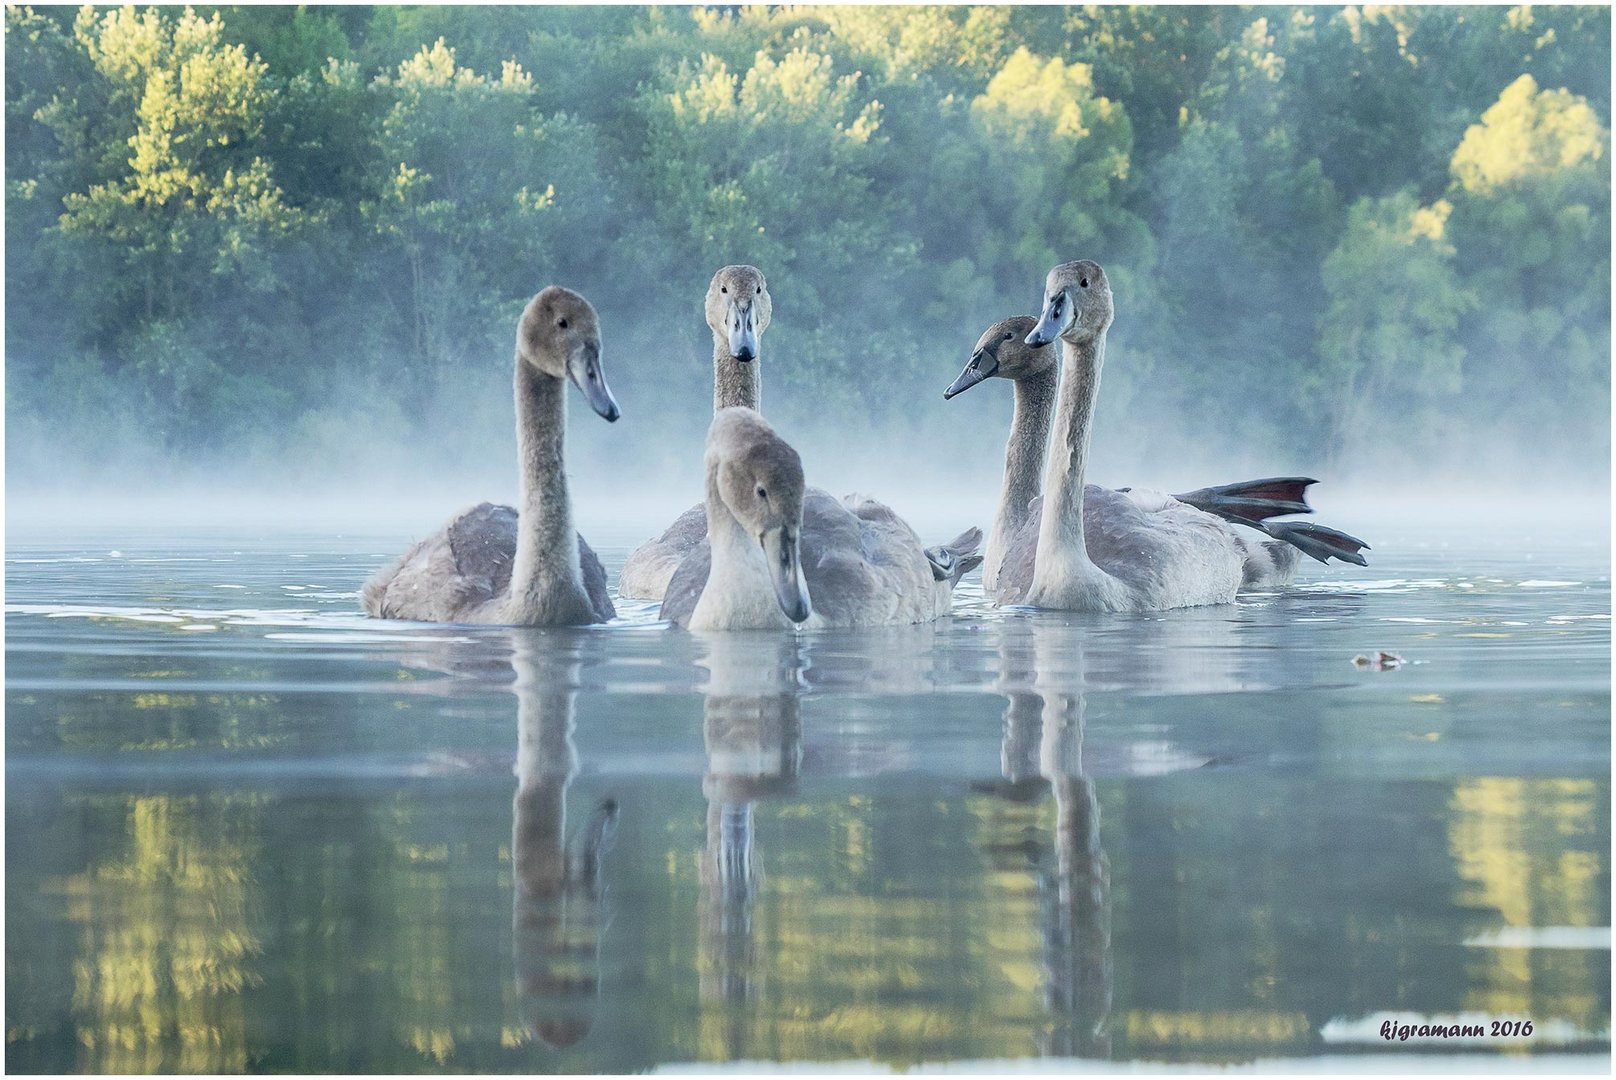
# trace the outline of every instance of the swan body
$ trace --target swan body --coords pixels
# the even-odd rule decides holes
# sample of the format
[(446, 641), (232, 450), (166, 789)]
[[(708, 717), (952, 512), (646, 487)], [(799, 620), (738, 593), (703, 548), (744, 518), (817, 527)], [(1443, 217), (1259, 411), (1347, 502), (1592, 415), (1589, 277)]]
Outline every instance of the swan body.
[(913, 530), (886, 505), (855, 494), (839, 501), (821, 490), (806, 487), (799, 456), (754, 410), (735, 406), (719, 412), (709, 431), (706, 456), (708, 536), (684, 561), (670, 581), (661, 616), (686, 628), (701, 630), (784, 628), (796, 622), (810, 628), (864, 626), (928, 622), (948, 613), (957, 579), (980, 562), (974, 553), (981, 533), (973, 528), (949, 544), (927, 551)]
[(371, 616), (437, 622), (518, 625), (575, 625), (606, 621), (615, 615), (601, 563), (573, 526), (563, 462), (566, 381), (578, 385), (597, 414), (613, 422), (621, 413), (607, 386), (601, 365), (598, 321), (591, 304), (576, 293), (552, 285), (530, 300), (519, 323), (514, 376), (522, 497), (520, 510), (484, 502), (462, 513), (438, 533), (414, 545), (398, 562), (377, 573), (361, 590), (361, 604)]
[(1042, 314), (1023, 342), (1037, 349), (1059, 338), (1063, 355), (1058, 413), (1044, 477), (1045, 500), (1022, 526), (1008, 548), (997, 579), (999, 601), (1063, 610), (1146, 611), (1231, 602), (1242, 584), (1282, 584), (1294, 573), (1295, 559), (1247, 544), (1218, 518), (1158, 492), (1115, 492), (1083, 482), (1113, 300), (1103, 268), (1087, 260), (1059, 265), (1047, 276)]
[[(772, 316), (772, 299), (762, 272), (753, 266), (734, 265), (721, 268), (711, 280), (705, 302), (705, 316), (713, 335), (714, 411), (740, 405), (757, 411), (760, 406), (760, 342)], [(643, 543), (630, 554), (619, 576), (618, 590), (620, 597), (645, 600), (662, 600), (674, 571), (707, 535), (706, 509), (700, 503), (681, 514), (662, 534)]]

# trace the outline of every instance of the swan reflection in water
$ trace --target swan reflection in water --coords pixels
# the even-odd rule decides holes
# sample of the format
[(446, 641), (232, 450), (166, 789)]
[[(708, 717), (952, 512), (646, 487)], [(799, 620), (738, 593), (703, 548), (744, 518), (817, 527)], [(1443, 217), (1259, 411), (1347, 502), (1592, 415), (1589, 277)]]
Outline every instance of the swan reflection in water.
[(619, 812), (615, 798), (602, 799), (568, 841), (566, 796), (580, 764), (572, 736), (582, 645), (594, 635), (569, 631), (514, 631), (512, 644), (513, 690), (517, 698), (518, 735), (512, 840), (514, 890), (513, 913), (513, 950), (519, 1016), (526, 1031), (555, 1049), (576, 1045), (593, 1027), (600, 996), (600, 947), (607, 920), (600, 864), (612, 842)]
[[(706, 840), (700, 863), (699, 988), (702, 999), (740, 1002), (751, 1000), (759, 993), (754, 911), (761, 886), (761, 871), (753, 855), (754, 804), (759, 800), (794, 793), (802, 759), (799, 696), (802, 686), (800, 645), (794, 635), (724, 633), (700, 636), (707, 653), (700, 662), (710, 674), (704, 689), (704, 740), (707, 763), (702, 788), (707, 801)], [(729, 1010), (724, 1042), (732, 1058), (742, 1049), (744, 1019), (740, 1010)]]
[(999, 690), (1006, 696), (1001, 753), (1002, 780), (977, 787), (1014, 803), (1033, 804), (1052, 794), (1055, 813), (1053, 852), (1041, 837), (1030, 844), (998, 847), (987, 854), (998, 870), (1023, 871), (1036, 881), (1034, 901), (1038, 910), (1043, 1003), (1050, 1019), (1039, 1040), (1043, 1056), (1109, 1058), (1111, 1041), (1108, 1023), (1113, 991), (1108, 861), (1100, 843), (1100, 811), (1094, 783), (1084, 770), (1085, 679), (1081, 629), (1033, 618), (1001, 621)]

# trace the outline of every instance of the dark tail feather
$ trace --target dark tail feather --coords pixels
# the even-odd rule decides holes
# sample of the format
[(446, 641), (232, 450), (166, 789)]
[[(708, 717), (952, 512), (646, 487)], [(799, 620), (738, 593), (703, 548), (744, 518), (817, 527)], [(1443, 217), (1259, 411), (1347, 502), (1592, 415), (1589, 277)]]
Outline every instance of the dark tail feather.
[(1305, 477), (1277, 477), (1204, 488), (1173, 496), (1179, 501), (1234, 522), (1261, 521), (1276, 516), (1295, 513), (1313, 513), (1305, 498), (1306, 488), (1318, 481)]
[(1370, 546), (1360, 539), (1329, 527), (1307, 522), (1247, 522), (1242, 522), (1260, 530), (1277, 539), (1289, 543), (1320, 562), (1326, 562), (1332, 557), (1361, 566), (1368, 566), (1361, 552)]
[(983, 558), (976, 553), (982, 541), (982, 531), (974, 526), (946, 544), (925, 549), (925, 554), (932, 567), (934, 580), (957, 583), (962, 576), (982, 564)]

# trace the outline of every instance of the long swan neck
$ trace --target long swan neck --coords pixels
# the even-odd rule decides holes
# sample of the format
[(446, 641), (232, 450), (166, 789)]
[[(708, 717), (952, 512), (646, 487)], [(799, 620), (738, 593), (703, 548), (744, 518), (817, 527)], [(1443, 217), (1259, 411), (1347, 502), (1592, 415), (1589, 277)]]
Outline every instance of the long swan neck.
[(760, 355), (745, 363), (736, 359), (730, 351), (727, 337), (714, 332), (714, 412), (733, 406), (743, 406), (760, 411)]
[(574, 528), (563, 461), (566, 420), (564, 381), (540, 372), (518, 358), (514, 379), (521, 488), (517, 544), (512, 571), (511, 598), (519, 607), (536, 599), (561, 576), (580, 589), (582, 580), (576, 532)]
[(1037, 550), (1037, 570), (1053, 567), (1058, 559), (1096, 573), (1101, 573), (1088, 558), (1083, 523), (1083, 489), (1093, 421), (1104, 357), (1105, 337), (1103, 333), (1076, 343), (1062, 339), (1063, 360), (1059, 407), (1044, 480), (1046, 494)]
[(995, 529), (1005, 527), (1008, 536), (1028, 517), (1028, 504), (1041, 492), (1041, 476), (1056, 397), (1059, 374), (1058, 369), (1053, 368), (1014, 383), (1015, 404), (1010, 434), (1006, 449), (1003, 490)]

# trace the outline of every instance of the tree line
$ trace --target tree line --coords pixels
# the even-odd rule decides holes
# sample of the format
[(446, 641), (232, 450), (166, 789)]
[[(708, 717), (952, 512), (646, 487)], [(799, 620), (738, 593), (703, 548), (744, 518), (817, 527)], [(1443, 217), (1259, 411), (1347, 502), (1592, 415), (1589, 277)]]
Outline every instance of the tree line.
[(709, 346), (699, 301), (717, 266), (750, 261), (768, 274), (778, 317), (766, 343), (766, 408), (836, 418), (852, 435), (894, 425), (937, 431), (965, 415), (939, 397), (986, 324), (1034, 308), (1045, 269), (1077, 256), (1106, 264), (1119, 300), (1100, 421), (1120, 440), (1164, 421), (1207, 446), (1258, 442), (1286, 463), (1481, 459), (1501, 445), (1533, 463), (1609, 459), (1610, 10), (1596, 7), (909, 7), (899, 8), (247, 7), (6, 9), (7, 420), (12, 471), (49, 468), (66, 442), (107, 458), (192, 461), (431, 436), (434, 453), (461, 455), (487, 425), (509, 429), (508, 374), (514, 319), (528, 296), (552, 281), (578, 288), (600, 309), (618, 397), (657, 404), (651, 434), (705, 426)]

